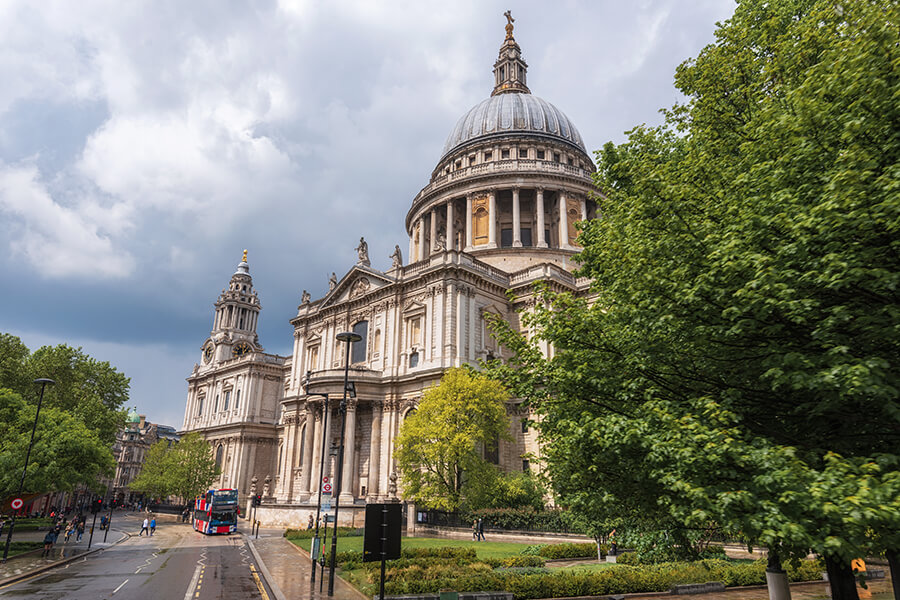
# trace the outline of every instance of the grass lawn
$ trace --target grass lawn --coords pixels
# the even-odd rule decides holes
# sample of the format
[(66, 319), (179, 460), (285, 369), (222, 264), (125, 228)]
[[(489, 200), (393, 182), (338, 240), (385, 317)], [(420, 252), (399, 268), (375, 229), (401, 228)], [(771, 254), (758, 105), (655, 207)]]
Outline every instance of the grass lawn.
[[(429, 538), (414, 537), (410, 538), (402, 538), (401, 548), (440, 547), (475, 547), (478, 558), (499, 558), (517, 555), (529, 544), (513, 542), (490, 542), (486, 541), (478, 542), (466, 540), (439, 538)], [(360, 536), (338, 538), (337, 551), (362, 551), (364, 538)], [(310, 547), (310, 540), (289, 540), (308, 552)], [(325, 548), (330, 552), (331, 540), (330, 534)]]

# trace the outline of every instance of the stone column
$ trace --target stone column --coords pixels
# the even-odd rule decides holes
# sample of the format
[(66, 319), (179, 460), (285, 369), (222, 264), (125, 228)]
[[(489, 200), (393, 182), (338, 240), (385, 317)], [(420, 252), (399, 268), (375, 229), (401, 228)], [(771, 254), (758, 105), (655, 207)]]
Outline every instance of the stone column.
[(497, 226), (496, 221), (497, 217), (496, 200), (496, 194), (494, 190), (490, 190), (489, 195), (489, 241), (487, 247), (490, 248), (497, 248)]
[(456, 250), (455, 245), (454, 217), (453, 208), (453, 201), (452, 199), (447, 203), (446, 214), (447, 223), (446, 226), (446, 246), (448, 250)]
[(582, 198), (580, 201), (581, 219), (582, 221), (586, 221), (588, 217), (587, 216), (587, 212), (586, 199)]
[(568, 227), (565, 192), (561, 190), (558, 194), (559, 231), (559, 248), (570, 248), (568, 237)]
[(512, 189), (513, 230), (513, 247), (522, 247), (521, 236), (521, 224), (520, 209), (519, 188), (517, 187)]
[[(323, 423), (324, 412), (322, 411), (320, 406), (316, 405), (314, 409), (315, 431), (315, 437), (313, 441), (313, 454), (310, 484), (308, 488), (311, 494), (315, 494), (318, 489), (317, 485), (323, 475), (320, 469), (320, 463), (323, 450)], [(323, 451), (327, 452), (327, 446)]]
[(343, 462), (340, 502), (349, 505), (353, 503), (353, 494), (351, 484), (354, 475), (353, 468), (355, 449), (355, 437), (357, 401), (348, 398), (346, 409), (346, 418), (345, 425), (346, 429)]
[(419, 227), (419, 250), (417, 260), (423, 260), (427, 256), (425, 248), (426, 239), (425, 226), (425, 220), (424, 215), (420, 218)]
[(304, 447), (302, 448), (301, 469), (301, 490), (311, 494), (315, 492), (311, 476), (313, 472), (314, 454), (316, 427), (317, 420), (313, 415), (318, 413), (307, 404), (305, 429), (304, 442)]
[(472, 194), (467, 194), (466, 199), (466, 215), (465, 230), (466, 234), (465, 237), (466, 241), (464, 251), (471, 251), (473, 244), (473, 233), (472, 229), (473, 211), (473, 199)]
[(545, 221), (543, 188), (538, 188), (536, 192), (537, 229), (538, 229), (536, 241), (536, 247), (547, 248), (547, 243), (544, 236), (545, 226)]
[(409, 246), (407, 255), (409, 263), (412, 263), (416, 261), (415, 254), (415, 225), (413, 222), (412, 227), (412, 231), (409, 236)]
[(378, 484), (380, 461), (381, 437), (382, 411), (382, 401), (372, 401), (372, 420), (367, 487), (367, 499), (375, 500), (379, 494)]
[(437, 242), (436, 244), (437, 236), (437, 214), (436, 209), (432, 209), (430, 213), (430, 240), (429, 255), (434, 254), (437, 250)]

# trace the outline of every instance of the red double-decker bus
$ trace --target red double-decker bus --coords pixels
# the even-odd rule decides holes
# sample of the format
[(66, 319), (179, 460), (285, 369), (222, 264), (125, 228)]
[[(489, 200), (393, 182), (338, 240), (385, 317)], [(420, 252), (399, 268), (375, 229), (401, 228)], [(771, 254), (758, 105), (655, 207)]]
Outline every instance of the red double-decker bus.
[(196, 499), (193, 515), (192, 523), (195, 530), (204, 534), (212, 534), (231, 533), (236, 531), (238, 512), (238, 491), (234, 489), (212, 489)]

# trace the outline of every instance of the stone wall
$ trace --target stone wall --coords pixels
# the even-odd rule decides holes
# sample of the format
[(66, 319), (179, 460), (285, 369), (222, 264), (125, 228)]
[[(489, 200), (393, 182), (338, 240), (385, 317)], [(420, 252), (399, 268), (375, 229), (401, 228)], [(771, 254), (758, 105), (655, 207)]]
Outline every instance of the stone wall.
[[(261, 522), (262, 527), (306, 528), (310, 514), (315, 518), (316, 510), (316, 504), (264, 504), (257, 508), (257, 514), (255, 518)], [(363, 527), (365, 519), (365, 505), (341, 506), (339, 512), (339, 525), (353, 527)]]

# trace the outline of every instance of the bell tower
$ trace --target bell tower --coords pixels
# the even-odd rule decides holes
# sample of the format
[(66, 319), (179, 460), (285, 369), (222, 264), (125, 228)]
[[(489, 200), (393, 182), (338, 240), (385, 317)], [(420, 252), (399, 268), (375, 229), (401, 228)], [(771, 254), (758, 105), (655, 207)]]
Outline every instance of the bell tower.
[(508, 21), (506, 27), (506, 36), (503, 44), (500, 49), (498, 58), (494, 65), (495, 85), (492, 96), (505, 93), (531, 93), (526, 84), (527, 65), (521, 55), (521, 50), (513, 36), (514, 20), (509, 10), (504, 13)]
[(223, 289), (215, 304), (215, 314), (211, 336), (203, 348), (203, 363), (208, 364), (234, 358), (239, 358), (252, 352), (262, 351), (256, 331), (261, 307), (257, 294), (253, 287), (247, 260), (247, 250), (244, 249), (242, 258), (226, 289)]

